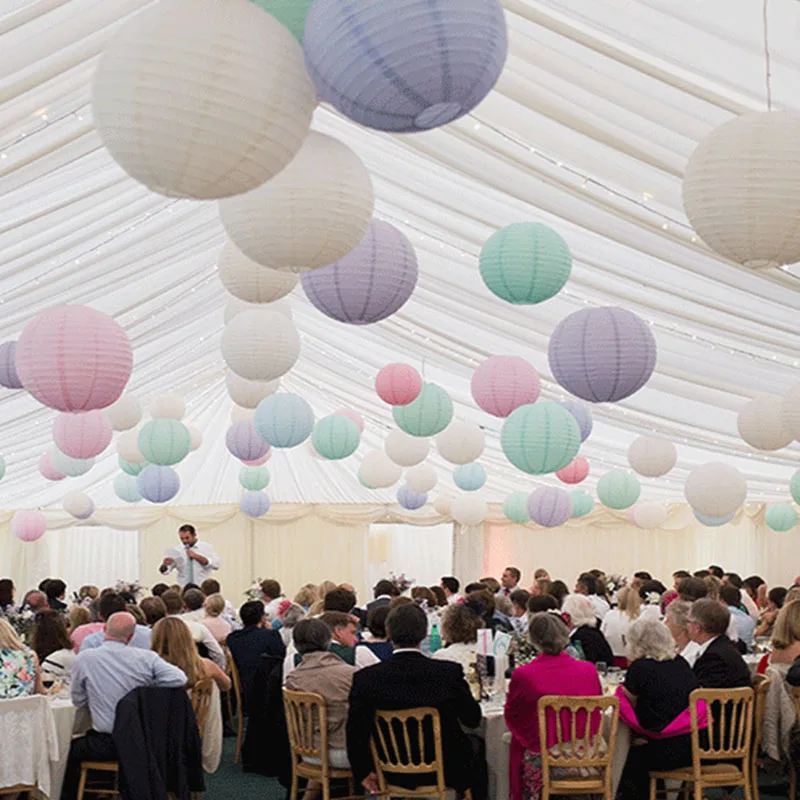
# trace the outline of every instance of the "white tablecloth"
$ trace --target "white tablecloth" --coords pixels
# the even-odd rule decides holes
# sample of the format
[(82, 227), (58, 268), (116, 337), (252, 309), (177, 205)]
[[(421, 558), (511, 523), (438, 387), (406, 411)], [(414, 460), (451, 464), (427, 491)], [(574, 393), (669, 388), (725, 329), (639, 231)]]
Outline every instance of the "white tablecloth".
[(50, 797), (54, 800), (59, 800), (65, 775), (71, 741), (74, 735), (82, 735), (91, 727), (91, 721), (87, 708), (76, 709), (69, 699), (56, 698), (49, 701), (54, 719), (58, 744), (58, 758), (51, 762), (50, 778), (51, 790)]

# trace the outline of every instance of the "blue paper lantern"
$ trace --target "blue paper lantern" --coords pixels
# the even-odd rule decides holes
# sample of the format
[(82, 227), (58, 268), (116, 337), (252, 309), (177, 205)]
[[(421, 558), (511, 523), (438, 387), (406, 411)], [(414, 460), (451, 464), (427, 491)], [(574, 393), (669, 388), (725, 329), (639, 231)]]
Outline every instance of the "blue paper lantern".
[(120, 473), (115, 478), (113, 485), (115, 493), (122, 501), (129, 503), (137, 503), (141, 501), (142, 497), (139, 491), (136, 478), (126, 473)]
[(311, 435), (314, 425), (314, 415), (310, 405), (301, 396), (291, 393), (277, 393), (262, 400), (255, 411), (253, 423), (262, 439), (274, 448), (290, 448), (299, 445)]
[(483, 487), (486, 481), (486, 472), (484, 467), (476, 462), (471, 463), (459, 466), (453, 471), (453, 478), (456, 485), (461, 489), (465, 491), (476, 491)]
[(737, 512), (733, 512), (728, 515), (720, 517), (713, 517), (701, 514), (694, 510), (694, 515), (697, 521), (708, 527), (718, 527), (727, 524), (732, 520), (736, 513)]
[(396, 495), (397, 503), (407, 510), (416, 510), (423, 507), (427, 503), (428, 497), (427, 493), (421, 493), (415, 492), (405, 485), (399, 488)]
[(263, 516), (269, 511), (270, 505), (270, 501), (268, 495), (262, 491), (245, 491), (240, 500), (240, 509), (243, 513), (252, 518), (258, 518)]
[(576, 400), (567, 399), (556, 402), (566, 409), (575, 419), (580, 429), (582, 442), (586, 441), (591, 434), (593, 427), (593, 419), (591, 410), (586, 404)]
[(174, 498), (180, 489), (180, 480), (178, 475), (171, 467), (158, 465), (150, 465), (143, 470), (136, 479), (138, 489), (142, 497), (152, 503), (164, 503)]
[(508, 51), (507, 31), (503, 10), (498, 0), (394, 0), (374, 3), (360, 0), (314, 0), (306, 20), (303, 43), (307, 68), (321, 97), (357, 123), (378, 130), (400, 132), (424, 131), (444, 125), (470, 112), (488, 95), (502, 72)]

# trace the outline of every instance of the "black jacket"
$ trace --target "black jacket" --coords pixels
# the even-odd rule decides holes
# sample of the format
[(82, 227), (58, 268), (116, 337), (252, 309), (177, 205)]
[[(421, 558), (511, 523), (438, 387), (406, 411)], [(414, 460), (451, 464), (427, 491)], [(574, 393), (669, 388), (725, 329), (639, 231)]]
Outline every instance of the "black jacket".
[(595, 664), (603, 662), (610, 667), (613, 663), (614, 658), (613, 652), (604, 635), (599, 629), (586, 626), (578, 627), (569, 639), (573, 642), (580, 642), (586, 660)]
[(694, 665), (694, 672), (703, 688), (727, 688), (750, 687), (752, 684), (750, 672), (736, 646), (724, 633), (711, 642), (705, 652), (696, 661)]
[(793, 662), (793, 663), (787, 673), (786, 680), (791, 686), (800, 686), (800, 657)]
[(261, 628), (254, 626), (248, 626), (240, 630), (231, 632), (226, 639), (226, 644), (236, 664), (241, 681), (243, 698), (243, 706), (246, 710), (249, 705), (248, 699), (252, 683), (261, 663), (261, 655), (268, 655), (284, 658), (286, 654), (286, 649), (279, 631)]
[(167, 800), (169, 794), (180, 800), (190, 800), (191, 793), (205, 791), (200, 737), (191, 703), (185, 689), (143, 687), (131, 691), (118, 703), (112, 737), (119, 756), (120, 770), (120, 793), (123, 800)]
[[(474, 779), (472, 747), (461, 725), (473, 728), (478, 726), (482, 716), (480, 706), (473, 698), (460, 664), (427, 658), (419, 652), (397, 652), (388, 660), (354, 673), (347, 726), (347, 751), (357, 786), (373, 770), (370, 743), (375, 723), (375, 711), (380, 710), (400, 710), (427, 707), (436, 708), (440, 713), (445, 779), (448, 787), (459, 790), (470, 788)], [(432, 758), (432, 732), (427, 732), (425, 736), (426, 753)]]

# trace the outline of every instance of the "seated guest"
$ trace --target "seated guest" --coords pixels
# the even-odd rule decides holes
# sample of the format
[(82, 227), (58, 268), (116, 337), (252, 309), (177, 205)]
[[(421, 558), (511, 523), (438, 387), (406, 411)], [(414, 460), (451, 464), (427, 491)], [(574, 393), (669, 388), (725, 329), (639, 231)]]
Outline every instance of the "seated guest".
[[(641, 611), (641, 599), (640, 594), (630, 587), (622, 587), (617, 594), (617, 608), (608, 612), (602, 622), (600, 630), (606, 638), (612, 650), (615, 661), (625, 661), (626, 645), (625, 637), (631, 624), (639, 618)], [(625, 667), (627, 663), (621, 663), (617, 666)]]
[(736, 588), (740, 588), (743, 592), (743, 603), (748, 611), (757, 621), (760, 613), (760, 609), (758, 597), (759, 588), (766, 585), (764, 580), (760, 576), (755, 575), (746, 577), (742, 582), (742, 586)]
[(534, 581), (539, 581), (537, 580), (544, 579), (550, 581), (551, 577), (549, 571), (543, 568), (537, 568), (534, 573)]
[(306, 617), (306, 613), (302, 607), (297, 604), (286, 601), (286, 605), (281, 607), (279, 615), (281, 625), (279, 632), (285, 645), (288, 647), (289, 643), (292, 639), (293, 629), (296, 624)]
[(182, 598), (178, 592), (169, 591), (162, 594), (161, 599), (165, 606), (168, 617), (176, 617), (189, 627), (193, 640), (200, 649), (201, 655), (206, 655), (223, 670), (226, 668), (226, 662), (225, 655), (220, 645), (208, 629), (199, 622), (186, 618), (183, 612), (185, 608)]
[(16, 610), (14, 602), (15, 589), (12, 579), (0, 579), (0, 615), (8, 614)]
[(73, 664), (77, 656), (72, 647), (63, 615), (53, 610), (40, 611), (36, 616), (32, 637), (32, 647), (39, 659), (43, 680), (62, 680), (70, 678)]
[(706, 597), (693, 603), (690, 611), (688, 628), (691, 639), (699, 645), (699, 653), (694, 665), (694, 671), (701, 686), (705, 688), (734, 688), (751, 686), (750, 672), (737, 648), (725, 634), (730, 621), (730, 615), (727, 607), (716, 601)]
[(634, 710), (638, 727), (635, 731), (647, 737), (647, 744), (631, 748), (625, 766), (620, 787), (620, 800), (638, 800), (648, 795), (649, 770), (670, 770), (692, 765), (691, 737), (688, 716), (668, 738), (649, 738), (648, 733), (660, 734), (688, 709), (690, 693), (701, 685), (686, 660), (676, 656), (673, 641), (667, 628), (659, 620), (644, 618), (633, 623), (628, 630), (627, 656), (629, 663), (623, 691)]
[(450, 576), (445, 576), (441, 578), (440, 586), (446, 597), (447, 604), (453, 604), (463, 599), (462, 595), (459, 594), (460, 584), (457, 578)]
[(171, 588), (168, 585), (164, 583), (156, 583), (151, 589), (151, 593), (153, 597), (160, 597)]
[[(495, 594), (501, 591), (505, 593), (508, 588), (508, 594), (515, 589), (521, 576), (518, 569), (513, 573), (509, 571), (516, 568), (508, 568), (502, 575), (507, 576), (506, 581), (508, 585), (502, 583), (493, 577), (489, 577), (481, 578), (480, 581), (489, 591)], [(519, 577), (515, 576), (519, 573)]]
[[(539, 655), (531, 662), (519, 667), (513, 671), (505, 707), (505, 719), (512, 736), (509, 770), (511, 800), (539, 800), (542, 790), (541, 745), (539, 734), (538, 702), (541, 697), (549, 695), (600, 696), (602, 691), (598, 673), (592, 664), (574, 659), (565, 652), (569, 642), (569, 632), (565, 624), (557, 615), (544, 612), (534, 614), (530, 620), (528, 635)], [(553, 732), (553, 740), (544, 744), (552, 745), (556, 739)]]
[(508, 633), (512, 633), (514, 629), (509, 618), (496, 610), (496, 594), (486, 589), (476, 591), (472, 591), (467, 594), (466, 600), (474, 604), (480, 604), (484, 609), (483, 619), (485, 627), (489, 628), (494, 632), (498, 631)]
[(569, 631), (570, 644), (581, 654), (585, 660), (595, 663), (604, 663), (610, 666), (613, 662), (613, 653), (605, 637), (597, 627), (597, 618), (595, 614), (595, 610), (587, 596), (579, 594), (570, 595), (564, 600), (561, 611)]
[(558, 608), (561, 608), (563, 601), (569, 594), (569, 590), (566, 584), (560, 580), (556, 580), (551, 582), (549, 593), (556, 601)]
[(70, 634), (79, 627), (92, 622), (92, 616), (90, 610), (86, 606), (73, 604), (69, 607), (67, 615), (67, 629)]
[(345, 588), (338, 587), (327, 593), (323, 601), (323, 611), (333, 611), (348, 614), (353, 610), (356, 604), (356, 597), (355, 593)]
[(476, 660), (477, 644), (477, 632), (484, 625), (472, 602), (456, 604), (448, 607), (442, 618), (442, 637), (445, 647), (433, 654), (433, 658), (459, 663), (462, 667), (465, 678), (469, 679), (470, 671)]
[(26, 594), (22, 604), (22, 609), (28, 609), (35, 613), (42, 610), (48, 609), (49, 605), (47, 597), (42, 591), (34, 590), (27, 593)]
[(181, 669), (187, 677), (187, 688), (191, 689), (197, 682), (205, 678), (212, 678), (222, 692), (231, 689), (231, 679), (219, 666), (209, 659), (200, 657), (188, 627), (175, 617), (166, 617), (156, 623), (153, 629), (152, 650), (167, 662)]
[(523, 634), (527, 632), (528, 618), (527, 604), (530, 597), (530, 593), (523, 589), (516, 589), (510, 596), (512, 607), (511, 621), (517, 634)]
[(551, 595), (542, 595), (540, 596), (531, 596), (528, 601), (527, 607), (529, 620), (531, 615), (546, 611), (559, 611), (559, 605), (555, 597)]
[(594, 612), (595, 617), (602, 620), (610, 610), (610, 606), (607, 600), (601, 594), (602, 588), (597, 579), (589, 573), (583, 573), (579, 577), (576, 583), (575, 590), (575, 594), (585, 596), (588, 600)]
[(147, 626), (152, 629), (155, 624), (160, 620), (166, 617), (167, 614), (166, 607), (160, 597), (155, 596), (144, 598), (139, 605), (140, 610), (144, 613)]
[(738, 639), (741, 644), (740, 650), (746, 652), (752, 650), (754, 643), (755, 620), (741, 607), (741, 600), (742, 594), (739, 589), (730, 583), (724, 582), (720, 589), (720, 601), (726, 605), (736, 625)]
[[(425, 657), (420, 650), (420, 645), (427, 634), (427, 620), (423, 611), (413, 603), (395, 608), (387, 619), (387, 631), (396, 651), (389, 660), (356, 672), (353, 677), (347, 726), (347, 752), (355, 781), (371, 793), (377, 793), (378, 788), (370, 748), (377, 710), (399, 710), (429, 707), (437, 709), (441, 720), (441, 734), (445, 784), (461, 793), (468, 789), (476, 790), (476, 797), (483, 797), (485, 792), (485, 773), (476, 776), (476, 769), (485, 769), (485, 759), (476, 756), (472, 742), (461, 726), (477, 727), (481, 719), (481, 709), (473, 697), (460, 665)], [(409, 776), (393, 776), (393, 782), (414, 780)], [(433, 745), (426, 740), (426, 750)]]
[(54, 610), (63, 612), (67, 610), (67, 605), (64, 601), (66, 593), (66, 583), (59, 578), (50, 579), (46, 582), (44, 590), (46, 594), (49, 607)]
[(435, 594), (427, 587), (423, 586), (419, 586), (411, 588), (411, 597), (414, 602), (422, 607), (429, 619), (429, 629), (433, 622), (439, 621), (439, 615), (437, 611), (437, 602)]
[(273, 579), (268, 579), (263, 581), (260, 585), (267, 621), (271, 624), (273, 620), (277, 618), (277, 609), (283, 599), (280, 583)]
[(191, 589), (183, 593), (182, 598), (185, 610), (182, 615), (185, 620), (189, 620), (197, 622), (202, 622), (206, 615), (204, 605), (206, 597), (200, 589)]
[(665, 615), (667, 606), (673, 601), (678, 599), (678, 583), (684, 578), (691, 577), (690, 573), (684, 570), (679, 570), (673, 573), (673, 588), (667, 591), (662, 595), (661, 606), (661, 613)]
[(640, 585), (639, 590), (639, 594), (642, 604), (640, 612), (640, 616), (651, 616), (660, 621), (662, 614), (661, 608), (663, 596), (666, 591), (666, 587), (661, 582), (654, 580), (645, 580)]
[(367, 616), (372, 609), (381, 605), (388, 605), (395, 597), (400, 596), (397, 588), (393, 582), (386, 579), (382, 579), (377, 582), (373, 589), (374, 600), (366, 604), (365, 609)]
[(81, 651), (73, 667), (71, 686), (72, 703), (78, 708), (88, 707), (92, 721), (92, 728), (83, 736), (72, 741), (62, 796), (65, 800), (72, 800), (76, 795), (81, 761), (111, 761), (118, 758), (112, 737), (117, 703), (131, 691), (140, 687), (180, 688), (186, 685), (187, 677), (182, 670), (166, 662), (151, 650), (130, 646), (136, 630), (135, 619), (125, 611), (110, 615), (107, 621), (102, 646)]
[(212, 634), (219, 643), (224, 643), (228, 636), (233, 630), (232, 626), (226, 621), (221, 616), (225, 610), (225, 601), (221, 594), (217, 593), (205, 597), (204, 604), (204, 616), (199, 620)]
[(667, 613), (664, 621), (666, 626), (673, 638), (676, 654), (684, 659), (690, 667), (693, 667), (700, 650), (699, 645), (691, 640), (688, 627), (691, 604), (682, 600), (674, 600), (667, 608)]
[(702, 579), (692, 576), (680, 580), (678, 584), (678, 599), (691, 603), (707, 596), (708, 588), (706, 584)]
[(99, 588), (94, 585), (82, 585), (78, 592), (78, 603), (86, 607), (99, 598), (100, 592)]
[(298, 590), (294, 598), (294, 603), (302, 607), (307, 614), (309, 610), (319, 598), (318, 587), (313, 584), (306, 584)]
[[(329, 611), (322, 614), (319, 619), (331, 629), (332, 637), (330, 648), (333, 653), (352, 666), (358, 669), (379, 663), (379, 659), (369, 648), (357, 647), (358, 641), (358, 623), (356, 618), (351, 615), (340, 612)], [(284, 678), (295, 668), (297, 661), (296, 657), (293, 662), (284, 665)], [(409, 604), (413, 604), (407, 597)]]
[[(126, 612), (127, 603), (117, 592), (110, 592), (101, 596), (98, 605), (98, 614), (102, 623), (102, 629), (83, 636), (79, 649), (80, 653), (86, 650), (101, 647), (105, 640), (105, 623), (113, 614)], [(149, 650), (151, 633), (149, 628), (137, 624), (130, 643), (132, 647)], [(71, 638), (74, 643), (81, 632), (81, 628), (73, 633)]]
[(800, 599), (785, 604), (781, 609), (777, 617), (774, 625), (771, 643), (772, 647), (769, 657), (769, 664), (793, 664), (800, 656)]
[[(549, 595), (553, 586), (553, 582), (548, 579), (536, 579), (531, 587), (530, 594), (532, 596), (536, 596)], [(568, 588), (564, 584), (564, 589)], [(565, 596), (569, 593), (566, 591)]]
[(509, 594), (509, 597), (501, 593), (496, 593), (494, 598), (495, 606), (495, 616), (502, 615), (509, 623), (514, 631), (514, 625), (512, 621), (513, 613), (513, 605)]
[(744, 582), (738, 573), (730, 572), (726, 572), (723, 578), (723, 584), (728, 584), (740, 590), (741, 596), (741, 600), (740, 605), (743, 611), (753, 618), (757, 624), (759, 613), (757, 606), (754, 600), (745, 589)]
[(367, 626), (370, 636), (369, 640), (360, 642), (357, 647), (364, 647), (369, 648), (380, 661), (385, 661), (393, 654), (393, 647), (388, 638), (385, 622), (390, 610), (388, 605), (383, 605), (372, 609), (369, 613), (367, 619)]
[(767, 602), (766, 606), (762, 612), (759, 623), (754, 632), (754, 637), (771, 636), (772, 634), (774, 625), (780, 610), (783, 606), (787, 595), (787, 589), (783, 587), (774, 587), (767, 593)]
[[(200, 589), (206, 598), (214, 594), (220, 594), (223, 598), (220, 582), (213, 578), (208, 578), (202, 582)], [(232, 603), (228, 600), (224, 600), (224, 610), (220, 616), (234, 628), (236, 627), (235, 622), (235, 611)]]
[(436, 606), (440, 609), (444, 609), (449, 605), (447, 596), (441, 586), (435, 585), (429, 586), (429, 588), (436, 598)]
[(0, 700), (12, 699), (36, 693), (41, 694), (45, 692), (42, 682), (38, 657), (35, 652), (26, 648), (13, 628), (5, 619), (0, 618)]

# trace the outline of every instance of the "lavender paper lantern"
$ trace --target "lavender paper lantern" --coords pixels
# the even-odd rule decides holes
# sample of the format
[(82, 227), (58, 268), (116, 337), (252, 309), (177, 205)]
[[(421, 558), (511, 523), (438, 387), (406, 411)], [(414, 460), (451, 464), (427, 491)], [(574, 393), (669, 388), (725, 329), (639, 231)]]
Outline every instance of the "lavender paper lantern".
[(383, 320), (395, 313), (407, 302), (414, 290), (418, 276), (417, 259), (410, 241), (394, 225), (374, 219), (365, 237), (355, 249), (333, 264), (304, 274), (302, 278), (303, 289), (310, 302), (321, 312), (334, 320), (354, 325), (367, 325)]
[(405, 485), (399, 488), (396, 495), (398, 504), (407, 510), (416, 510), (423, 507), (427, 503), (428, 497), (427, 493), (421, 493), (415, 492)]
[(566, 490), (554, 487), (540, 487), (531, 494), (528, 503), (528, 510), (531, 520), (544, 527), (551, 528), (560, 526), (567, 522), (572, 515), (573, 507), (571, 496)]
[(587, 405), (577, 400), (568, 399), (557, 401), (559, 405), (563, 406), (575, 419), (581, 431), (581, 441), (584, 442), (590, 436), (593, 429), (593, 419), (591, 410)]
[(260, 436), (252, 421), (244, 420), (231, 424), (226, 435), (226, 447), (234, 457), (244, 461), (254, 461), (265, 455), (269, 450), (269, 444)]
[(14, 341), (3, 343), (0, 347), (0, 385), (9, 389), (20, 389), (24, 386), (17, 373), (16, 366), (16, 351), (17, 343)]
[(164, 503), (174, 498), (180, 489), (180, 480), (178, 474), (170, 466), (150, 465), (143, 470), (136, 479), (137, 488), (142, 497), (152, 503)]
[(506, 23), (499, 0), (393, 0), (389, 2), (357, 2), (338, 0), (315, 0), (306, 19), (303, 41), (306, 65), (321, 97), (358, 124), (384, 131), (409, 132), (431, 129), (455, 120), (475, 108), (490, 91), (502, 72), (508, 50)]
[(244, 491), (240, 501), (240, 509), (243, 513), (252, 518), (258, 518), (263, 516), (270, 510), (270, 501), (268, 495), (262, 491)]
[(46, 518), (40, 511), (28, 510), (16, 511), (12, 519), (10, 525), (11, 533), (23, 542), (29, 543), (40, 539), (46, 531)]
[(551, 371), (557, 382), (571, 394), (591, 402), (615, 402), (630, 396), (643, 387), (650, 377), (656, 364), (657, 348), (655, 339), (646, 323), (630, 311), (616, 306), (581, 310), (570, 315), (557, 326), (550, 340), (548, 354)]

